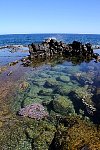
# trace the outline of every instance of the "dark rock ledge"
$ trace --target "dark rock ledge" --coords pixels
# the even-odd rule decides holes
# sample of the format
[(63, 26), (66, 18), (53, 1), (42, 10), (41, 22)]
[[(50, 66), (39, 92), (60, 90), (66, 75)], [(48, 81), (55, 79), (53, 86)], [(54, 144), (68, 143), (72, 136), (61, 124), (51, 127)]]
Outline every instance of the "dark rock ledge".
[(33, 43), (29, 45), (29, 51), (31, 60), (32, 59), (37, 58), (41, 58), (46, 57), (46, 58), (56, 55), (72, 56), (78, 55), (77, 56), (81, 55), (80, 56), (86, 57), (84, 58), (89, 57), (95, 58), (99, 57), (97, 56), (93, 53), (92, 45), (90, 43), (84, 44), (80, 43), (82, 42), (74, 41), (70, 44), (63, 43), (62, 41), (58, 41), (55, 39), (49, 39), (51, 38), (48, 39), (44, 41), (40, 44), (35, 44)]

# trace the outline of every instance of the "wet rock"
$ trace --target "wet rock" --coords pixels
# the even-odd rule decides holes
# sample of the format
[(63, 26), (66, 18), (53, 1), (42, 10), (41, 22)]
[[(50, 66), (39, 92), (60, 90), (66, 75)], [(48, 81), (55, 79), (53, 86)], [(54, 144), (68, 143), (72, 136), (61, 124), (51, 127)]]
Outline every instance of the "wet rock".
[(75, 113), (74, 108), (72, 103), (68, 97), (60, 96), (56, 96), (53, 101), (53, 107), (54, 111), (58, 113), (67, 115), (70, 114)]
[(10, 65), (8, 66), (12, 66), (16, 65), (19, 61), (17, 60), (8, 64)]
[(98, 62), (100, 62), (100, 56), (98, 56), (97, 59)]
[(63, 55), (62, 54), (66, 56), (67, 55), (82, 55), (86, 57), (88, 55), (92, 56), (93, 55), (93, 51), (92, 47), (90, 43), (88, 43), (84, 45), (81, 42), (75, 41), (74, 40), (72, 44), (68, 44), (61, 42), (63, 41), (58, 41), (55, 39), (48, 39), (46, 40), (40, 44), (35, 44), (33, 43), (29, 45), (29, 49), (30, 57), (31, 59), (43, 57), (48, 57), (59, 54), (59, 55)]

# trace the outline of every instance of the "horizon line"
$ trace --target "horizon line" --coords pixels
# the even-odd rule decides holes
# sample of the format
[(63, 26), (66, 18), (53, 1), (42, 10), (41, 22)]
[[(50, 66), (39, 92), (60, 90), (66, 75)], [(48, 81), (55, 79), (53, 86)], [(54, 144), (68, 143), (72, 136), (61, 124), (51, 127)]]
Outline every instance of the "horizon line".
[(78, 34), (76, 35), (80, 34), (79, 35), (85, 34), (83, 35), (100, 35), (100, 33), (65, 33), (65, 32), (53, 33), (55, 32), (51, 33), (53, 32), (49, 33), (50, 32), (44, 33), (46, 32), (43, 33), (39, 32), (41, 33), (36, 32), (38, 33), (10, 33), (0, 34), (1, 35), (20, 35), (24, 34), (22, 35), (31, 34)]

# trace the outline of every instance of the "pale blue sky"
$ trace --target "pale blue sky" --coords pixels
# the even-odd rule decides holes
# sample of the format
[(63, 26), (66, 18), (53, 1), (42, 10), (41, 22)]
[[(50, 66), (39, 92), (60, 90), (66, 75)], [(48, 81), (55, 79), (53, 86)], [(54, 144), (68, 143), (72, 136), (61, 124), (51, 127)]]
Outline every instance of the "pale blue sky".
[(100, 34), (100, 0), (0, 0), (0, 34), (29, 33), (81, 33)]

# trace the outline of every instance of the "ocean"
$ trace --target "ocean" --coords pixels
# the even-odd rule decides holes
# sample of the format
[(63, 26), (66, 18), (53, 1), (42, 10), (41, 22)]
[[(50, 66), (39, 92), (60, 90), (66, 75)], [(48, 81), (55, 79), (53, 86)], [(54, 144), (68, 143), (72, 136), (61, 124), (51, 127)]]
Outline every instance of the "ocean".
[(14, 45), (12, 44), (16, 45), (14, 44), (19, 45), (19, 44), (23, 45), (27, 45), (33, 42), (35, 43), (39, 43), (45, 39), (52, 37), (54, 37), (58, 40), (60, 40), (64, 42), (69, 43), (73, 42), (75, 40), (85, 43), (89, 42), (94, 45), (100, 45), (100, 35), (92, 34), (13, 34), (9, 35), (0, 35), (0, 46), (9, 45)]

